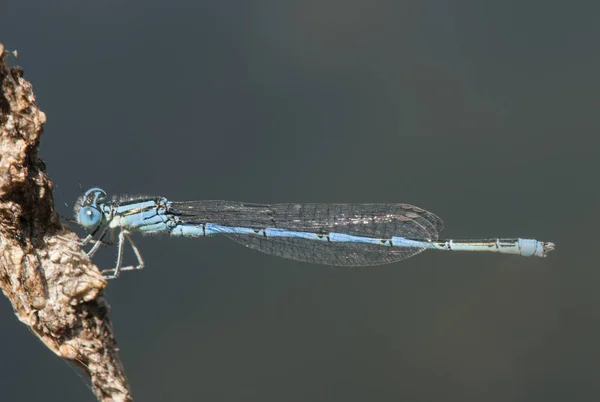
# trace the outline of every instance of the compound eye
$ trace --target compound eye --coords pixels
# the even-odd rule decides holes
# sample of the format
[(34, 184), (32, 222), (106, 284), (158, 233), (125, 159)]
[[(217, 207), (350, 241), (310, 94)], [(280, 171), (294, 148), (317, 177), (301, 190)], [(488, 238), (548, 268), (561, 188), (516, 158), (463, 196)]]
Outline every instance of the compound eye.
[(101, 189), (97, 188), (92, 188), (85, 192), (82, 198), (82, 205), (87, 206), (95, 206), (102, 203), (106, 200), (106, 192)]
[(102, 214), (97, 208), (86, 206), (88, 207), (82, 207), (77, 215), (77, 222), (82, 226), (87, 229), (93, 229), (97, 227), (101, 224), (102, 218)]

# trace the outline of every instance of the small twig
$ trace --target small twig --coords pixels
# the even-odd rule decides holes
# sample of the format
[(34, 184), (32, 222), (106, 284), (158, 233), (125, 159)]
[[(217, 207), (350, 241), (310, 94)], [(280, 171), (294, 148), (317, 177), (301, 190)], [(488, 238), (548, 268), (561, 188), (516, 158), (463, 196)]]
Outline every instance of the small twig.
[(63, 227), (54, 209), (52, 185), (46, 173), (44, 163), (38, 158), (37, 151), (46, 116), (37, 106), (31, 84), (22, 77), (22, 68), (7, 66), (6, 59), (9, 53), (0, 42), (0, 287), (11, 302), (17, 317), (33, 331), (51, 351), (81, 367), (91, 380), (94, 391), (99, 401), (132, 401), (131, 393), (119, 355), (111, 322), (108, 316), (108, 305), (103, 296), (106, 281), (95, 266), (77, 244), (59, 237), (77, 238), (67, 227)]

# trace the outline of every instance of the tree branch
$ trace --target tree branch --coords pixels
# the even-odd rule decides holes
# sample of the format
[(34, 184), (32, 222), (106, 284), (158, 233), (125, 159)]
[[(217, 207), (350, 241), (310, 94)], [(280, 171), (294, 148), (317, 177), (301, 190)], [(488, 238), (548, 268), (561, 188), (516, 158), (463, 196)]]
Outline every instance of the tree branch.
[(54, 207), (51, 183), (46, 173), (44, 163), (38, 158), (37, 151), (46, 116), (37, 106), (31, 84), (22, 78), (23, 70), (17, 67), (7, 67), (6, 60), (8, 53), (0, 42), (0, 287), (11, 302), (19, 320), (30, 327), (49, 349), (61, 357), (72, 361), (84, 370), (91, 380), (94, 391), (99, 401), (132, 401), (132, 396), (119, 356), (113, 329), (108, 314), (109, 306), (102, 295), (107, 282), (76, 242), (77, 238), (67, 227), (63, 227)]

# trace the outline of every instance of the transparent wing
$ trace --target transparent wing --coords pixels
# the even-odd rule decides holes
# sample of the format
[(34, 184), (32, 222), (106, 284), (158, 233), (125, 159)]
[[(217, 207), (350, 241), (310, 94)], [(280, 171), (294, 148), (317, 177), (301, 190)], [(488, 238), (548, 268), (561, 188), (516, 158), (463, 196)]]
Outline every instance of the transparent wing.
[[(267, 205), (225, 201), (192, 201), (188, 202), (172, 202), (168, 211), (179, 217), (182, 222), (196, 225), (206, 223), (213, 223), (225, 226), (259, 229), (275, 228), (320, 234), (339, 233), (381, 239), (387, 239), (398, 236), (416, 240), (433, 241), (438, 239), (439, 232), (443, 229), (443, 222), (439, 217), (423, 209), (407, 204), (300, 204), (296, 203)], [(352, 266), (384, 264), (408, 258), (421, 252), (424, 248), (391, 247), (386, 245), (346, 242), (324, 242), (295, 237), (265, 237), (260, 235), (226, 234), (231, 239), (250, 248), (270, 254), (301, 261), (332, 265)]]
[(329, 243), (312, 241), (299, 238), (287, 237), (267, 238), (250, 235), (225, 235), (231, 239), (249, 248), (280, 257), (317, 264), (344, 266), (370, 266), (396, 262), (413, 256), (423, 251), (423, 248), (393, 248), (388, 246), (357, 243)]

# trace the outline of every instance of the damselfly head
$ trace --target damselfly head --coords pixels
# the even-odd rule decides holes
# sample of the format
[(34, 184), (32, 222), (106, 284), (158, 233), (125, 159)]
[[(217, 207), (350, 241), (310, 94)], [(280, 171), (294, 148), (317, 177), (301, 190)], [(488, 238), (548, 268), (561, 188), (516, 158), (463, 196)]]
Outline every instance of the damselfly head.
[(74, 216), (77, 223), (87, 229), (94, 229), (102, 223), (103, 216), (100, 205), (106, 201), (106, 192), (98, 188), (92, 188), (84, 193), (82, 196), (77, 199), (74, 209)]

